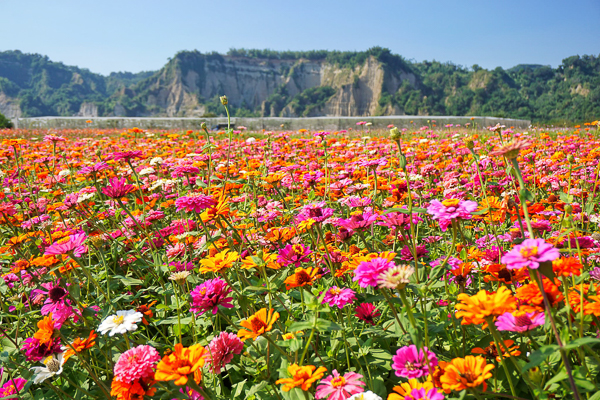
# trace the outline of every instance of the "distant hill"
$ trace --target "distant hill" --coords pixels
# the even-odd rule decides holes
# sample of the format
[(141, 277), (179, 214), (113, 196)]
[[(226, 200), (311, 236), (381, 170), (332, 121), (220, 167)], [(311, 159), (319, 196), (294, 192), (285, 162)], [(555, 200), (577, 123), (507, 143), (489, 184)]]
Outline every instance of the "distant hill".
[(418, 63), (411, 63), (383, 48), (376, 47), (363, 52), (313, 51), (302, 52), (234, 49), (226, 55), (193, 51), (178, 52), (161, 70), (137, 73), (119, 72), (105, 76), (50, 60), (44, 56), (13, 51), (0, 52), (0, 112), (10, 117), (21, 116), (186, 116), (197, 117), (224, 114), (217, 97), (224, 94), (228, 95), (234, 116), (321, 116), (412, 115), (474, 115), (524, 118), (539, 122), (578, 122), (598, 119), (600, 115), (600, 57), (590, 55), (569, 57), (557, 68), (533, 64), (521, 64), (507, 70), (500, 68), (487, 70), (475, 65), (469, 68), (435, 61)]

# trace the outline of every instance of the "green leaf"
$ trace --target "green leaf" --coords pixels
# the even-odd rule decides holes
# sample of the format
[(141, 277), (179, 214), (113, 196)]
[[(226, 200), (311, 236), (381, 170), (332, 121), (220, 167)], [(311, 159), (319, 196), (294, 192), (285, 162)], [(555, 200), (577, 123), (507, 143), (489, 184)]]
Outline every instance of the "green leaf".
[(319, 330), (320, 332), (325, 331), (341, 330), (341, 327), (337, 324), (329, 320), (323, 319), (318, 317), (315, 325), (315, 329)]
[(583, 338), (575, 339), (564, 346), (564, 350), (576, 349), (585, 345), (590, 346), (600, 343), (600, 339), (596, 338), (589, 337), (585, 337)]
[(556, 276), (553, 270), (552, 266), (552, 262), (548, 261), (539, 264), (539, 268), (538, 269), (542, 275), (543, 275), (553, 281)]
[(126, 277), (118, 275), (114, 275), (113, 278), (119, 279), (125, 286), (135, 286), (143, 284), (143, 281), (135, 278), (130, 277)]
[(288, 331), (294, 333), (298, 331), (302, 331), (313, 328), (313, 322), (305, 321), (299, 321), (293, 323), (288, 327)]
[(489, 208), (484, 208), (486, 209), (483, 209), (479, 211), (475, 211), (470, 213), (472, 215), (483, 215), (489, 212)]
[(526, 189), (520, 189), (519, 192), (520, 199), (523, 201), (534, 201), (535, 199), (532, 193)]
[(559, 346), (555, 345), (547, 345), (541, 347), (529, 356), (530, 362), (525, 365), (522, 369), (522, 373), (534, 367), (538, 366), (548, 357), (559, 349)]

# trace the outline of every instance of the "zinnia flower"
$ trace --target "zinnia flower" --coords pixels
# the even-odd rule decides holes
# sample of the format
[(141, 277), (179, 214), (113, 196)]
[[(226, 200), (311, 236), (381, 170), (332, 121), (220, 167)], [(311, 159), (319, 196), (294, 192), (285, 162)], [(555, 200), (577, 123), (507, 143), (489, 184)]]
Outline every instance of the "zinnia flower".
[(493, 364), (487, 364), (485, 358), (478, 356), (467, 356), (464, 358), (456, 358), (445, 365), (443, 375), (439, 378), (443, 389), (448, 390), (461, 391), (465, 389), (477, 387), (483, 385), (483, 391), (485, 391), (487, 386), (485, 380), (489, 379), (493, 375), (490, 371), (495, 368)]
[(73, 253), (74, 257), (80, 257), (88, 251), (87, 246), (83, 244), (87, 238), (85, 233), (82, 232), (70, 235), (66, 238), (61, 239), (45, 249), (44, 255), (56, 255)]
[(139, 380), (135, 380), (130, 383), (125, 383), (113, 378), (111, 385), (111, 396), (115, 396), (117, 400), (135, 400), (142, 399), (146, 396), (150, 397), (155, 394), (156, 390), (153, 386), (156, 382), (153, 378), (144, 378)]
[(525, 332), (533, 329), (544, 324), (545, 320), (545, 314), (542, 312), (531, 312), (527, 313), (515, 311), (514, 313), (507, 312), (499, 316), (498, 317), (495, 323), (497, 327), (500, 331)]
[(438, 360), (435, 354), (426, 347), (419, 349), (414, 345), (411, 345), (400, 348), (392, 358), (392, 367), (395, 371), (395, 374), (400, 377), (404, 377), (410, 379), (414, 379), (429, 375), (433, 368), (438, 365)]
[(353, 372), (348, 372), (342, 376), (335, 370), (333, 370), (331, 375), (321, 380), (317, 387), (315, 397), (317, 399), (322, 399), (327, 398), (327, 400), (344, 400), (354, 394), (361, 393), (365, 384), (365, 383), (360, 380), (364, 376)]
[(368, 392), (358, 393), (360, 394), (355, 394), (348, 398), (347, 400), (382, 400), (382, 398), (371, 391), (366, 391)]
[(413, 274), (415, 270), (414, 267), (407, 265), (398, 265), (400, 266), (395, 266), (383, 272), (378, 276), (377, 281), (379, 288), (396, 289), (403, 289), (410, 281), (409, 279)]
[(347, 304), (352, 303), (356, 299), (355, 292), (351, 289), (347, 288), (341, 289), (336, 286), (333, 286), (327, 290), (323, 299), (322, 303), (327, 303), (330, 307), (334, 305), (341, 309)]
[(221, 373), (221, 369), (231, 362), (235, 354), (240, 354), (243, 349), (243, 342), (234, 334), (226, 332), (222, 332), (211, 341), (208, 347), (208, 355), (209, 369), (212, 373), (219, 374)]
[(122, 198), (129, 193), (135, 191), (135, 186), (127, 184), (126, 178), (113, 177), (109, 181), (109, 185), (103, 188), (102, 187), (102, 192), (107, 196), (114, 199)]
[(184, 210), (188, 212), (194, 212), (201, 213), (205, 209), (209, 208), (217, 204), (216, 200), (212, 196), (207, 196), (201, 193), (191, 193), (186, 196), (180, 197), (175, 201), (177, 211)]
[(272, 309), (267, 313), (266, 308), (262, 308), (249, 318), (240, 322), (241, 326), (248, 329), (240, 329), (237, 335), (243, 341), (250, 338), (254, 339), (271, 330), (274, 323), (279, 317), (279, 313)]
[(354, 315), (361, 320), (374, 326), (375, 324), (374, 319), (382, 314), (377, 310), (373, 304), (369, 303), (362, 303), (355, 308), (356, 314)]
[(283, 384), (282, 391), (287, 392), (296, 387), (300, 387), (304, 391), (308, 391), (313, 383), (322, 378), (327, 369), (324, 367), (319, 367), (318, 369), (312, 365), (300, 366), (294, 363), (288, 367), (288, 373), (293, 377), (276, 380), (276, 384)]
[(373, 287), (377, 286), (377, 280), (381, 274), (394, 267), (395, 267), (394, 262), (384, 258), (378, 257), (371, 260), (361, 262), (358, 267), (354, 271), (355, 277), (354, 275), (353, 281), (358, 281), (360, 286), (364, 288), (371, 286)]
[(195, 287), (195, 289), (190, 292), (192, 299), (190, 310), (201, 315), (207, 311), (211, 310), (213, 315), (217, 314), (219, 304), (220, 306), (227, 308), (233, 308), (231, 302), (233, 298), (227, 296), (231, 291), (226, 282), (219, 278), (214, 278), (216, 279), (209, 280)]
[(277, 260), (279, 264), (286, 266), (293, 264), (295, 267), (299, 267), (301, 263), (309, 261), (308, 256), (313, 253), (310, 249), (302, 244), (295, 244), (293, 245), (289, 244), (284, 248), (279, 250)]
[(422, 382), (416, 379), (410, 379), (406, 382), (402, 383), (398, 386), (393, 387), (393, 393), (389, 393), (388, 400), (403, 400), (408, 399), (413, 390), (418, 389), (423, 389), (427, 392), (434, 388), (434, 383), (430, 380)]
[(512, 311), (516, 308), (516, 301), (509, 289), (502, 285), (496, 293), (489, 294), (484, 290), (479, 291), (476, 295), (472, 296), (462, 293), (458, 295), (458, 300), (462, 302), (454, 307), (459, 310), (456, 314), (456, 318), (462, 318), (461, 325), (478, 324), (483, 324), (483, 328), (487, 328), (487, 323), (486, 319), (490, 318), (494, 319), (500, 315)]
[(141, 346), (134, 347), (121, 354), (114, 367), (114, 374), (116, 379), (122, 382), (129, 383), (144, 378), (153, 378), (154, 374), (154, 368), (160, 359), (160, 356), (158, 352), (154, 347), (147, 345), (139, 345)]
[(174, 348), (173, 352), (163, 357), (156, 367), (155, 380), (160, 381), (174, 381), (174, 384), (179, 386), (187, 384), (189, 375), (193, 374), (194, 381), (199, 384), (201, 380), (201, 368), (204, 366), (208, 351), (198, 343), (185, 349), (181, 343), (177, 343)]
[(211, 257), (201, 260), (200, 263), (202, 265), (198, 270), (199, 272), (204, 273), (211, 272), (218, 273), (225, 269), (232, 267), (234, 262), (238, 259), (239, 255), (236, 251), (230, 252), (227, 248)]
[(30, 368), (35, 374), (33, 381), (34, 384), (38, 384), (55, 375), (59, 375), (62, 373), (63, 369), (64, 360), (63, 353), (60, 353), (56, 356), (49, 356), (43, 361), (44, 367), (34, 367)]
[(319, 268), (311, 267), (305, 269), (301, 267), (295, 269), (294, 274), (285, 279), (284, 283), (286, 284), (286, 290), (290, 290), (290, 288), (298, 287), (302, 287), (306, 285), (312, 285), (314, 281), (315, 281), (322, 276), (318, 274)]
[(475, 211), (477, 208), (477, 203), (473, 201), (468, 201), (456, 199), (447, 199), (441, 202), (437, 200), (432, 200), (427, 210), (434, 220), (438, 220), (441, 230), (446, 231), (448, 227), (452, 224), (452, 220), (458, 219), (467, 220), (472, 218), (471, 212)]
[(100, 325), (98, 328), (98, 332), (102, 334), (109, 332), (109, 336), (114, 336), (115, 333), (123, 334), (129, 331), (137, 330), (137, 323), (141, 321), (143, 317), (143, 314), (134, 310), (120, 310), (114, 315), (108, 316)]
[(528, 267), (532, 269), (538, 269), (540, 264), (544, 262), (550, 262), (560, 257), (559, 251), (550, 244), (545, 242), (544, 239), (526, 239), (521, 244), (516, 246), (509, 252), (504, 255), (501, 259), (502, 263), (506, 264), (508, 269), (518, 269), (524, 267)]
[(423, 388), (413, 389), (408, 395), (404, 397), (404, 400), (444, 400), (444, 395), (434, 388), (427, 390)]

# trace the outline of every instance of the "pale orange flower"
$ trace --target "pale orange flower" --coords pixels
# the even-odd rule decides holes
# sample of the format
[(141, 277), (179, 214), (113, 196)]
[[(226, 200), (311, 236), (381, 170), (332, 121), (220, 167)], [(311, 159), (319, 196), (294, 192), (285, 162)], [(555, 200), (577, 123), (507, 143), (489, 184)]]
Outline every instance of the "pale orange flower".
[(516, 307), (516, 301), (509, 289), (502, 285), (496, 293), (489, 294), (484, 290), (479, 291), (476, 295), (472, 296), (462, 293), (458, 295), (458, 300), (462, 302), (454, 307), (459, 310), (456, 314), (456, 318), (462, 318), (461, 325), (478, 324), (483, 324), (484, 330), (487, 326), (486, 318), (495, 318), (503, 313), (513, 311)]
[(293, 377), (276, 380), (276, 384), (283, 384), (282, 391), (287, 392), (294, 388), (299, 387), (304, 391), (308, 391), (313, 383), (322, 378), (327, 370), (325, 367), (319, 367), (318, 369), (312, 365), (300, 366), (296, 364), (293, 364), (288, 367), (288, 373)]
[(175, 385), (181, 386), (187, 384), (189, 375), (194, 374), (193, 378), (196, 383), (200, 383), (201, 379), (201, 370), (205, 363), (208, 352), (204, 347), (198, 344), (185, 348), (181, 343), (176, 344), (172, 353), (165, 355), (161, 361), (157, 365), (155, 375), (156, 381), (174, 381)]
[(240, 322), (241, 326), (248, 329), (240, 329), (237, 335), (243, 341), (250, 338), (253, 339), (271, 330), (274, 323), (279, 317), (279, 313), (272, 309), (267, 313), (266, 308), (262, 308), (246, 320)]

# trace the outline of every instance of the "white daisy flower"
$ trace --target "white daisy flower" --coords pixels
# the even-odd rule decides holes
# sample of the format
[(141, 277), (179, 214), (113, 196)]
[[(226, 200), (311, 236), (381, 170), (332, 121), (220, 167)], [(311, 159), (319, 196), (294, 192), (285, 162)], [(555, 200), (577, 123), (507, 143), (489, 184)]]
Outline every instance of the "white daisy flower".
[(382, 400), (382, 398), (371, 391), (367, 391), (362, 393), (353, 395), (346, 400)]
[(56, 355), (52, 355), (43, 360), (44, 367), (34, 367), (30, 368), (35, 374), (33, 383), (38, 384), (55, 375), (59, 375), (63, 372), (64, 356), (64, 351)]
[(131, 331), (138, 329), (136, 323), (140, 322), (143, 317), (142, 313), (131, 310), (120, 310), (114, 315), (109, 316), (98, 326), (98, 331), (102, 334), (109, 332), (109, 336), (113, 336), (117, 333), (122, 334)]

